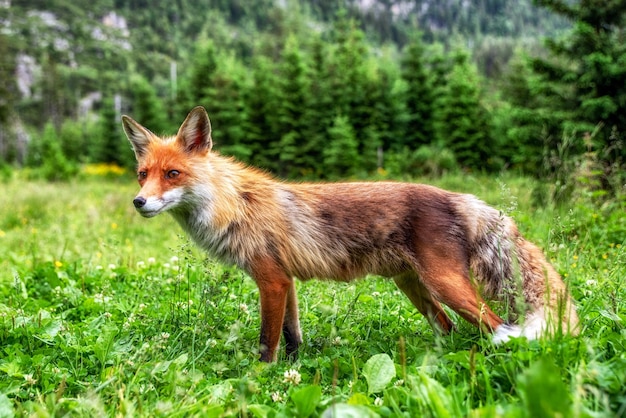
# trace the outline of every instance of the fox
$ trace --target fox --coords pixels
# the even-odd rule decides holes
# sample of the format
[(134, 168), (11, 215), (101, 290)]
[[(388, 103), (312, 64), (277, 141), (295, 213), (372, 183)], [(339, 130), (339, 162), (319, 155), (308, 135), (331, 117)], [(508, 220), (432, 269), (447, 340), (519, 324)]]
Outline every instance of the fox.
[[(299, 320), (295, 280), (323, 279), (347, 282), (370, 275), (390, 278), (438, 333), (447, 334), (456, 327), (444, 309), (443, 304), (500, 344), (517, 337), (534, 339), (559, 333), (577, 335), (579, 325), (575, 306), (564, 281), (537, 246), (523, 238), (512, 219), (470, 194), (460, 194), (424, 184), (388, 181), (320, 182), (288, 182), (213, 150), (210, 119), (203, 106), (191, 109), (175, 136), (158, 136), (128, 116), (122, 116), (123, 129), (135, 153), (140, 190), (132, 202), (139, 214), (147, 219), (168, 211), (195, 243), (212, 257), (244, 270), (256, 283), (259, 290), (261, 323), (259, 345), (260, 361), (276, 362), (282, 332), (287, 358), (295, 358), (303, 341)], [(515, 307), (513, 320), (504, 321), (485, 302), (496, 300)]]

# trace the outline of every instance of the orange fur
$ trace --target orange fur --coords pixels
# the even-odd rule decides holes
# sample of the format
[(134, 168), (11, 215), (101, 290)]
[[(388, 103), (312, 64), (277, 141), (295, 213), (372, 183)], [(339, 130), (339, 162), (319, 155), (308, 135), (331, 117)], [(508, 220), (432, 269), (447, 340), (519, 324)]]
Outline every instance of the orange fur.
[[(390, 277), (434, 326), (446, 332), (453, 328), (453, 323), (442, 308), (441, 301), (473, 324), (495, 334), (498, 341), (521, 335), (531, 338), (558, 331), (577, 332), (577, 319), (573, 304), (560, 277), (537, 248), (521, 237), (512, 220), (470, 195), (457, 194), (426, 185), (388, 182), (338, 183), (289, 183), (278, 181), (265, 173), (213, 152), (209, 119), (204, 108), (198, 107), (191, 111), (176, 136), (160, 138), (128, 117), (123, 116), (123, 126), (137, 156), (140, 191), (133, 203), (141, 214), (149, 218), (167, 210), (201, 247), (217, 258), (245, 269), (258, 284), (261, 301), (261, 360), (274, 361), (281, 331), (285, 337), (288, 354), (295, 354), (302, 340), (298, 317), (294, 277), (304, 280), (315, 278), (347, 281), (370, 274)], [(528, 327), (508, 325), (486, 305), (482, 296), (513, 301), (513, 297), (523, 297), (533, 321)], [(479, 295), (476, 281), (484, 291)]]

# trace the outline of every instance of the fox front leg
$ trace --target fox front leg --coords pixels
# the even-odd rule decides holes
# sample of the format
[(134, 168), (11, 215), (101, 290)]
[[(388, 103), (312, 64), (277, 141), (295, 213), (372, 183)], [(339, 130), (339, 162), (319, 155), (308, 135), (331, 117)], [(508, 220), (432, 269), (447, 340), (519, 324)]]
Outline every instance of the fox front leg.
[[(276, 354), (284, 322), (286, 326), (286, 331), (288, 351), (295, 352), (301, 340), (299, 325), (294, 329), (293, 316), (294, 301), (297, 309), (297, 302), (295, 302), (295, 289), (293, 289), (293, 279), (282, 270), (274, 260), (267, 258), (255, 263), (251, 272), (260, 292), (261, 314), (260, 353), (260, 360), (266, 362), (276, 361)], [(286, 324), (285, 322), (285, 312), (289, 312)], [(289, 295), (289, 309), (287, 307)], [(297, 312), (295, 317), (297, 325)]]
[(286, 355), (292, 359), (296, 359), (298, 349), (302, 342), (302, 336), (299, 321), (297, 296), (295, 286), (295, 281), (292, 279), (287, 295), (285, 314), (283, 324), (283, 334), (285, 338), (286, 346)]

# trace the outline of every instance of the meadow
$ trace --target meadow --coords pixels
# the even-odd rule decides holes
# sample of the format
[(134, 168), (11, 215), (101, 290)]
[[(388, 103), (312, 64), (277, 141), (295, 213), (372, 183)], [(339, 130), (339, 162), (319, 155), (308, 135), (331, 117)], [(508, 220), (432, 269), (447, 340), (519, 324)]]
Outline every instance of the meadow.
[(456, 175), (425, 181), (455, 191), (471, 192), (515, 218), (524, 235), (542, 247), (571, 288), (582, 322), (581, 336), (527, 342), (521, 338), (496, 347), (489, 338), (451, 313), (459, 329), (448, 336), (437, 336), (425, 320), (391, 282), (374, 276), (351, 284), (313, 281), (297, 284), (304, 341), (298, 360), (284, 359), (284, 347), (276, 364), (258, 362), (259, 302), (255, 283), (240, 270), (214, 262), (194, 247), (168, 215), (143, 220), (130, 203), (138, 188), (131, 173), (103, 176), (84, 174), (71, 183), (50, 183), (26, 180), (17, 173), (0, 185), (0, 417), (27, 416), (123, 416), (364, 417), (373, 416), (492, 417), (583, 417), (626, 416), (626, 228), (625, 203), (615, 200), (602, 204), (580, 194), (564, 205), (538, 204), (532, 193), (538, 186), (535, 180), (505, 175), (498, 177)]

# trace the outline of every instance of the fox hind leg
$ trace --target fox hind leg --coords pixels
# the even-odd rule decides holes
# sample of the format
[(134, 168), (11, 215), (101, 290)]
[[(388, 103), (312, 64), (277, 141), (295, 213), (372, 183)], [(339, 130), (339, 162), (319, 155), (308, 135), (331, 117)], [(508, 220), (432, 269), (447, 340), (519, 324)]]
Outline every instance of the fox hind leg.
[(394, 277), (394, 281), (399, 289), (407, 296), (412, 303), (427, 319), (434, 329), (439, 329), (445, 333), (447, 333), (454, 329), (454, 324), (445, 312), (439, 302), (435, 300), (429, 290), (424, 286), (415, 272), (410, 271)]
[(488, 332), (493, 332), (505, 322), (492, 311), (479, 294), (478, 289), (470, 280), (468, 267), (463, 262), (463, 257), (456, 257), (450, 256), (451, 250), (448, 254), (432, 251), (424, 251), (420, 255), (416, 270), (423, 284), (435, 299), (447, 305), (470, 323)]

